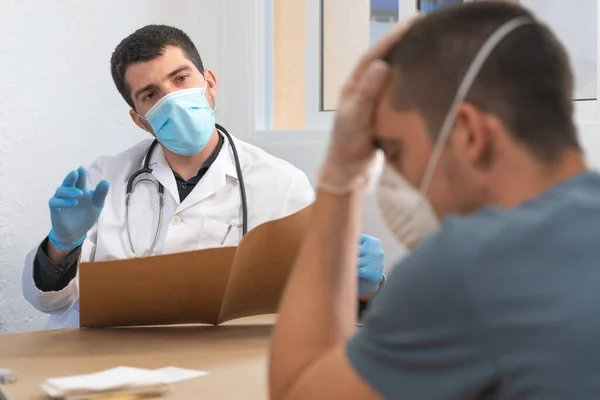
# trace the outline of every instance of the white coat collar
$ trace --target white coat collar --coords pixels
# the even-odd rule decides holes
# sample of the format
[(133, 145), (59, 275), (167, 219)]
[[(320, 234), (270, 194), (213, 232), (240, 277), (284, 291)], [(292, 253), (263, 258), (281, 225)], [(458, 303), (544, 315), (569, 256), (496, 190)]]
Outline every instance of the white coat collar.
[[(226, 159), (223, 164), (223, 172), (228, 176), (235, 179), (237, 181), (238, 179), (235, 160), (233, 153), (231, 144), (227, 138), (223, 133), (219, 131), (219, 134), (224, 138), (224, 142), (220, 152), (215, 163), (218, 161), (219, 157), (222, 157)], [(239, 156), (240, 147), (238, 143), (237, 139), (232, 137)]]
[(167, 193), (171, 195), (177, 204), (179, 204), (179, 195), (174, 175), (166, 159), (162, 148), (160, 144), (154, 146), (154, 150), (150, 156), (149, 168), (152, 169), (152, 173), (156, 178), (164, 187), (166, 189)]
[(206, 173), (190, 194), (180, 203), (179, 198), (179, 194), (173, 172), (167, 161), (162, 148), (160, 145), (156, 146), (150, 160), (149, 167), (153, 170), (153, 174), (160, 183), (164, 186), (166, 190), (173, 198), (178, 206), (176, 212), (179, 212), (211, 196), (227, 184), (227, 177), (234, 179), (237, 185), (237, 176), (235, 159), (232, 150), (231, 145), (226, 137), (220, 132), (219, 132), (224, 138), (224, 143), (217, 157)]

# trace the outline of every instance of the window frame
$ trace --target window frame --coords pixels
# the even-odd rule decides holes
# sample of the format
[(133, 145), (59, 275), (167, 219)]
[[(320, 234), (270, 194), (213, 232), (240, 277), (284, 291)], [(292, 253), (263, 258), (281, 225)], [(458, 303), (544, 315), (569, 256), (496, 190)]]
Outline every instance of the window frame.
[(274, 34), (273, 23), (273, 0), (255, 0), (254, 33), (255, 46), (254, 75), (256, 84), (254, 124), (257, 131), (268, 131), (273, 130), (274, 124), (273, 108), (274, 102), (274, 84), (273, 80), (274, 70), (274, 42), (273, 38)]
[(322, 98), (323, 82), (323, 63), (322, 59), (323, 37), (323, 7), (322, 0), (305, 0), (306, 12), (306, 50), (305, 57), (306, 63), (305, 84), (306, 88), (305, 97), (305, 128), (308, 130), (328, 129), (332, 124), (335, 116), (335, 110), (323, 110)]
[[(335, 115), (335, 110), (323, 110), (321, 93), (323, 86), (322, 50), (323, 42), (322, 0), (305, 0), (306, 19), (305, 46), (305, 60), (306, 64), (305, 73), (305, 128), (301, 131), (323, 131), (331, 128)], [(273, 125), (273, 51), (273, 0), (255, 0), (254, 31), (252, 35), (255, 41), (254, 50), (255, 83), (254, 127), (256, 131), (276, 132)], [(600, 5), (597, 10), (598, 26), (598, 59), (597, 100), (574, 100), (574, 119), (576, 123), (593, 123), (600, 122)], [(398, 0), (399, 8), (398, 14), (400, 22), (414, 15), (417, 10), (419, 0)]]
[(597, 33), (596, 31), (597, 39), (597, 73), (596, 82), (597, 84), (596, 99), (584, 100), (573, 100), (574, 106), (574, 119), (577, 124), (588, 123), (596, 123), (600, 122), (600, 5), (597, 0)]

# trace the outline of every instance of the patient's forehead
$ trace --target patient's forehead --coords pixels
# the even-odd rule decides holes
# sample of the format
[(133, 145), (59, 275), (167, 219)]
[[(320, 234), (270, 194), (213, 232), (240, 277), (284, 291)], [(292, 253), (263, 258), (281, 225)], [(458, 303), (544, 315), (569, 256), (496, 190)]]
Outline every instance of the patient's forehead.
[(380, 99), (376, 107), (375, 116), (375, 131), (378, 139), (385, 140), (400, 140), (407, 139), (416, 134), (428, 134), (427, 125), (421, 114), (415, 109), (398, 109), (394, 107), (393, 90), (387, 90)]

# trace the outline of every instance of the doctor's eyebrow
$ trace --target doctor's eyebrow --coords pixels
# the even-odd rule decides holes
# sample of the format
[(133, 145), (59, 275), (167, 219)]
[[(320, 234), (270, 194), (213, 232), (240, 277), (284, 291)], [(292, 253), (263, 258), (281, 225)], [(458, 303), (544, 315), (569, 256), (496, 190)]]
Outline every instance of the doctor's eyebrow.
[(167, 75), (167, 78), (170, 79), (174, 77), (180, 73), (186, 71), (190, 71), (191, 69), (191, 67), (187, 65), (183, 65), (181, 66), (180, 66), (171, 72)]

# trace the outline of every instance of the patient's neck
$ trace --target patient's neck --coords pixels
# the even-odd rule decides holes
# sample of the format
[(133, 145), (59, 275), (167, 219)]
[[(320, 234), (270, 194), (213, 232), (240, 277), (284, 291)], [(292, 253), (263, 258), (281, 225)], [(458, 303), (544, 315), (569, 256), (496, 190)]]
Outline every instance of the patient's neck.
[(492, 191), (492, 195), (495, 199), (494, 203), (498, 204), (505, 207), (515, 207), (527, 201), (540, 195), (545, 191), (557, 184), (572, 177), (588, 170), (581, 151), (575, 150), (566, 150), (560, 155), (558, 159), (550, 163), (542, 163), (531, 160), (512, 160), (509, 169), (501, 174), (495, 181)]

